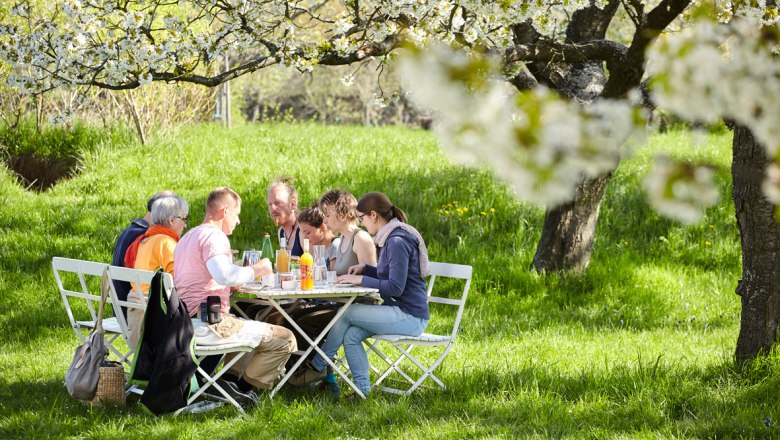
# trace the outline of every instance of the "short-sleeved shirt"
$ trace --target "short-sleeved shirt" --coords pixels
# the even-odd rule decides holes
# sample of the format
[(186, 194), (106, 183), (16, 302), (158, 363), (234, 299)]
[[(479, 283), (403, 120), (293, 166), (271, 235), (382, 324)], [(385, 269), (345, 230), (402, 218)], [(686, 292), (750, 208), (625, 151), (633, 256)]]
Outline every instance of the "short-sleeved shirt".
[(222, 255), (231, 256), (231, 249), (227, 235), (215, 226), (208, 224), (203, 224), (188, 231), (180, 240), (174, 252), (174, 284), (180, 298), (185, 304), (191, 317), (196, 315), (201, 303), (206, 301), (207, 297), (213, 295), (220, 296), (222, 310), (229, 311), (230, 288), (219, 284), (214, 280), (208, 269), (206, 262), (214, 256)]

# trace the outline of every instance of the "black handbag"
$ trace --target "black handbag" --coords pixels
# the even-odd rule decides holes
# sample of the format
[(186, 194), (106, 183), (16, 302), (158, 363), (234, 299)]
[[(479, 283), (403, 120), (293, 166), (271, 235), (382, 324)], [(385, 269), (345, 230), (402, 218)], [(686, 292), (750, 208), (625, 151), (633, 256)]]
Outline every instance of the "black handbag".
[(95, 394), (100, 376), (100, 368), (108, 354), (104, 341), (104, 330), (102, 325), (103, 313), (108, 290), (108, 273), (106, 268), (103, 273), (101, 285), (101, 299), (94, 329), (89, 334), (82, 345), (76, 348), (72, 361), (66, 372), (65, 377), (66, 388), (72, 397), (83, 400), (91, 400)]

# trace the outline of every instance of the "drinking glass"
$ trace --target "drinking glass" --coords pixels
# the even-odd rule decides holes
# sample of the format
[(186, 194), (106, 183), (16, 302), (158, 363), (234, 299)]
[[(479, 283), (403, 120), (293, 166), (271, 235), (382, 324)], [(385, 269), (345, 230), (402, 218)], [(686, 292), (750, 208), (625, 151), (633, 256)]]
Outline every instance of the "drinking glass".
[(251, 266), (257, 263), (260, 257), (260, 252), (255, 250), (245, 250), (242, 255), (242, 266)]
[(324, 287), (326, 284), (326, 266), (322, 265), (315, 265), (313, 269), (314, 271), (314, 283), (316, 287)]
[(327, 271), (326, 274), (328, 287), (335, 287), (337, 279), (337, 272), (335, 271)]

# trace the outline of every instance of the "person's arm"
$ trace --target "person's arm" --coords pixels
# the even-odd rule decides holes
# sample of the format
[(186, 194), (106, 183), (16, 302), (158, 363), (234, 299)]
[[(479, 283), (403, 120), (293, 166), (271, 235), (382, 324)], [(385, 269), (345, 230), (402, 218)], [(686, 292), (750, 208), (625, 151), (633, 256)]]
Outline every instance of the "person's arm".
[(386, 255), (388, 268), (388, 275), (387, 279), (380, 279), (370, 275), (370, 270), (371, 266), (365, 266), (363, 270), (363, 276), (361, 282), (362, 287), (377, 288), (381, 296), (392, 297), (398, 297), (403, 293), (408, 275), (410, 257), (413, 250), (406, 239), (399, 237), (391, 237), (387, 241), (383, 251)]
[(167, 273), (174, 275), (174, 254), (176, 242), (170, 239), (170, 242), (166, 241), (163, 245), (162, 253), (162, 262), (163, 270)]
[(376, 248), (374, 242), (369, 234), (364, 231), (360, 230), (356, 233), (352, 251), (353, 250), (357, 256), (359, 264), (363, 264), (367, 265), (376, 266), (377, 262)]
[(232, 264), (230, 255), (216, 255), (209, 259), (206, 263), (209, 272), (217, 283), (224, 286), (239, 285), (245, 284), (254, 281), (256, 271), (254, 267), (242, 267)]

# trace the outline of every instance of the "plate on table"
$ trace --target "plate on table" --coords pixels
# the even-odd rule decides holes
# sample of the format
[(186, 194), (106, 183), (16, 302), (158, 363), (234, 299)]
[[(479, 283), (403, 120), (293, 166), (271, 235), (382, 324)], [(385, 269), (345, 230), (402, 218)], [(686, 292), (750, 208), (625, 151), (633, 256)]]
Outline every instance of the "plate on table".
[(339, 283), (334, 286), (337, 288), (355, 287), (357, 285), (350, 283)]
[(263, 290), (268, 288), (269, 287), (261, 283), (248, 283), (243, 285), (243, 288), (247, 290), (258, 291)]

